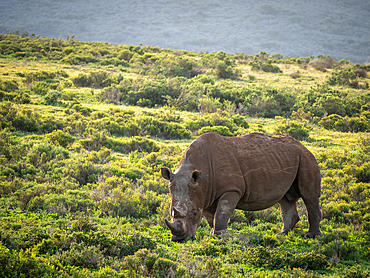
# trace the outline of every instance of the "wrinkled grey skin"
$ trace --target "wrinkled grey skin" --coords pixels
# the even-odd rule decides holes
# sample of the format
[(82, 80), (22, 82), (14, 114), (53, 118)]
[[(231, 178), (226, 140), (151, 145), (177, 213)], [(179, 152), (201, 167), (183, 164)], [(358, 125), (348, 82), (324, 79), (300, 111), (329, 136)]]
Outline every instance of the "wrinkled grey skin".
[(229, 218), (235, 209), (248, 210), (252, 211), (265, 209), (279, 202), (283, 223), (283, 227), (280, 233), (286, 234), (293, 229), (299, 219), (296, 205), (297, 199), (302, 198), (307, 208), (309, 224), (309, 230), (304, 236), (309, 237), (314, 237), (321, 234), (319, 226), (321, 215), (319, 204), (321, 176), (317, 163), (314, 157), (302, 144), (290, 137), (282, 137), (276, 138), (256, 133), (234, 138), (224, 137), (214, 133), (206, 133), (191, 143), (174, 173), (166, 167), (161, 168), (162, 177), (169, 181), (169, 188), (171, 196), (171, 221), (165, 220), (172, 234), (171, 241), (182, 241), (188, 238), (194, 239), (198, 227), (202, 218), (205, 217), (211, 228), (211, 233), (218, 235), (226, 231)]
[(167, 168), (161, 168), (162, 176), (166, 179), (170, 180), (170, 193), (172, 198), (171, 209), (171, 217), (174, 223), (172, 223), (165, 219), (167, 225), (170, 229), (172, 234), (171, 241), (182, 241), (188, 238), (195, 239), (195, 234), (202, 218), (203, 209), (201, 207), (197, 194), (193, 194), (198, 192), (197, 188), (200, 175), (199, 171), (178, 171), (174, 174)]

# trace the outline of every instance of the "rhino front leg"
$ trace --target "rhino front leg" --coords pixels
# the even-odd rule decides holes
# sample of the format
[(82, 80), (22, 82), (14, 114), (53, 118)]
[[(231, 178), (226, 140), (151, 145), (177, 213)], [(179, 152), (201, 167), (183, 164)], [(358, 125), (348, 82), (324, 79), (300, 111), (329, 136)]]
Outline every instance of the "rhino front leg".
[(219, 235), (226, 231), (228, 223), (228, 221), (232, 214), (236, 206), (240, 199), (240, 194), (236, 192), (225, 192), (219, 199), (217, 205), (217, 207), (214, 218), (214, 226), (212, 231), (210, 232), (213, 234)]
[(214, 227), (214, 217), (216, 209), (216, 206), (214, 205), (208, 208), (203, 210), (203, 215), (207, 221), (212, 231)]

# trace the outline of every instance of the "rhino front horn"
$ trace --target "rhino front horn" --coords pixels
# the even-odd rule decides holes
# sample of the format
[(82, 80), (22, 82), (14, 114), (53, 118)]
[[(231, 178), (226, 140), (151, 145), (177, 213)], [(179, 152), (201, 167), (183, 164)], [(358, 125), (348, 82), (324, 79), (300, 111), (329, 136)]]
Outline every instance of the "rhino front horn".
[(172, 223), (166, 219), (165, 218), (165, 222), (169, 229), (171, 230), (172, 234), (177, 234), (182, 232), (182, 228), (181, 224), (177, 221), (173, 223)]

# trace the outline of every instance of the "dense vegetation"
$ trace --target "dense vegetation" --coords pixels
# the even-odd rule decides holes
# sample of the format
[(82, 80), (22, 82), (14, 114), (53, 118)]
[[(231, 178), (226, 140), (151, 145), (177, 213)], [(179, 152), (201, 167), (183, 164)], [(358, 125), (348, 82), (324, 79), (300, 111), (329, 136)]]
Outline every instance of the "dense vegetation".
[[(117, 277), (124, 276), (181, 277), (292, 277), (367, 277), (370, 272), (370, 116), (369, 66), (337, 61), (329, 57), (287, 58), (262, 52), (257, 55), (189, 52), (147, 47), (50, 39), (25, 35), (0, 35), (0, 222), (0, 277), (56, 277)], [(314, 239), (302, 238), (307, 226), (304, 204), (299, 202), (300, 221), (296, 229), (287, 236), (276, 236), (282, 225), (278, 206), (259, 212), (234, 211), (228, 232), (220, 237), (213, 237), (204, 219), (197, 233), (197, 240), (182, 244), (170, 242), (170, 233), (162, 220), (169, 215), (170, 199), (166, 183), (160, 178), (159, 167), (166, 166), (175, 169), (187, 145), (199, 135), (209, 130), (230, 137), (259, 131), (271, 135), (289, 135), (298, 139), (314, 153), (322, 171), (322, 237)]]

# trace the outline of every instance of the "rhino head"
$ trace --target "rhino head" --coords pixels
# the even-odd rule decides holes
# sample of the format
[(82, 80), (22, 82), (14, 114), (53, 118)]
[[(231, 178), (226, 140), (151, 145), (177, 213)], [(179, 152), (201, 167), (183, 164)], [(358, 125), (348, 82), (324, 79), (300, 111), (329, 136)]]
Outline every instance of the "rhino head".
[(195, 234), (202, 217), (202, 211), (200, 198), (202, 194), (199, 191), (200, 172), (196, 170), (180, 170), (173, 173), (167, 167), (163, 167), (161, 170), (162, 177), (169, 181), (169, 188), (171, 196), (171, 222), (165, 219), (166, 224), (170, 230), (172, 235), (171, 240), (179, 242), (186, 240), (188, 238), (195, 239)]

